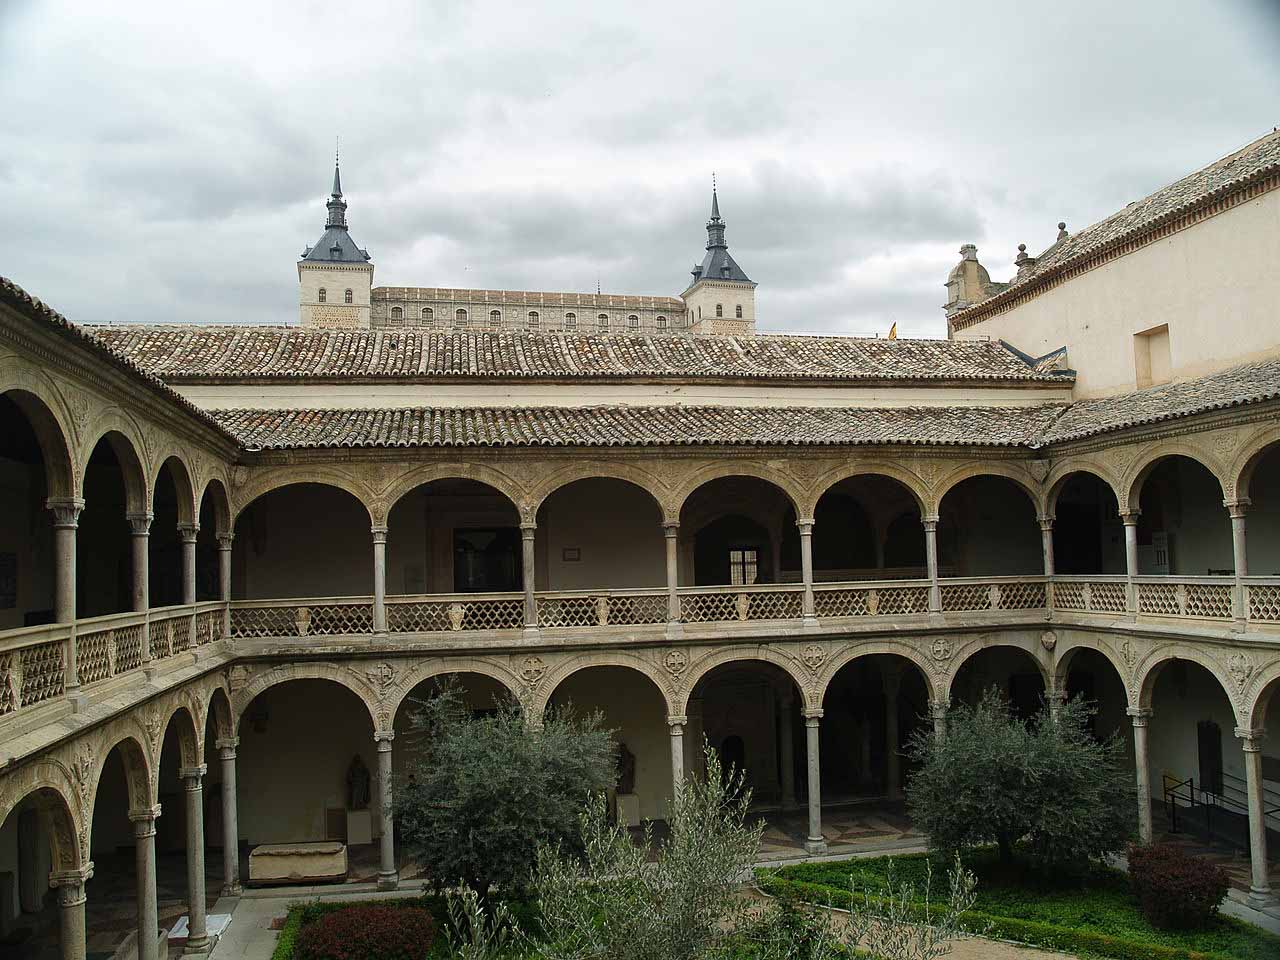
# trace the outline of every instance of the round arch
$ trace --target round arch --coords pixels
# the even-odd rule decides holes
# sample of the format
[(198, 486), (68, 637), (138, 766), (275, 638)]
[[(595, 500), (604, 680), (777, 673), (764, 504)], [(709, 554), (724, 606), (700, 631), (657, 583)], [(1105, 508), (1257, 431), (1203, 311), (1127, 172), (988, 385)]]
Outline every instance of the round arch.
[(147, 513), (151, 511), (152, 490), (148, 480), (148, 471), (144, 468), (145, 446), (141, 432), (136, 423), (117, 408), (104, 410), (84, 434), (88, 439), (82, 446), (82, 456), (79, 462), (78, 488), (83, 490), (90, 457), (100, 442), (107, 441), (120, 465), (125, 489), (127, 511), (131, 513)]
[(103, 744), (89, 790), (88, 806), (84, 813), (90, 835), (102, 776), (111, 753), (118, 747), (124, 768), (130, 811), (140, 811), (152, 808), (156, 802), (156, 771), (143, 744), (147, 742), (145, 734), (135, 722), (129, 722), (124, 731), (114, 738), (109, 738)]
[(1280, 425), (1269, 427), (1251, 439), (1244, 451), (1233, 464), (1229, 474), (1233, 479), (1234, 499), (1244, 500), (1250, 498), (1250, 490), (1254, 474), (1259, 464), (1280, 445)]
[(689, 664), (684, 688), (673, 698), (674, 705), (678, 706), (677, 716), (687, 714), (689, 699), (699, 684), (712, 670), (729, 663), (754, 661), (768, 663), (782, 670), (793, 682), (802, 698), (806, 709), (819, 711), (822, 707), (822, 698), (816, 694), (816, 687), (800, 671), (799, 665), (789, 656), (766, 646), (734, 647), (714, 651)]
[(75, 790), (61, 766), (48, 759), (34, 764), (17, 792), (0, 797), (0, 825), (25, 801), (30, 800), (50, 841), (52, 868), (55, 872), (80, 870), (85, 855), (81, 848), (78, 821), (70, 798), (77, 796)]
[(1081, 474), (1093, 476), (1114, 494), (1118, 506), (1124, 502), (1121, 492), (1111, 478), (1109, 473), (1099, 465), (1090, 461), (1075, 461), (1057, 466), (1046, 479), (1043, 489), (1043, 499), (1037, 504), (1038, 516), (1052, 518), (1056, 516), (1057, 502), (1064, 488), (1073, 477)]
[(59, 416), (51, 405), (37, 393), (21, 388), (11, 388), (3, 392), (5, 396), (17, 406), (29, 423), (39, 446), (45, 474), (47, 491), (50, 498), (71, 498), (80, 488), (72, 464), (68, 435)]
[(374, 517), (367, 491), (353, 478), (336, 470), (311, 469), (301, 472), (273, 472), (257, 478), (253, 482), (237, 491), (238, 496), (233, 504), (230, 517), (231, 529), (248, 508), (255, 502), (270, 493), (295, 485), (310, 484), (332, 488), (350, 496), (358, 502), (373, 523)]
[(1221, 671), (1217, 663), (1202, 651), (1182, 643), (1158, 647), (1137, 663), (1134, 671), (1137, 706), (1141, 708), (1150, 708), (1156, 679), (1163, 670), (1174, 661), (1181, 660), (1193, 663), (1207, 671), (1217, 683), (1230, 706), (1237, 725), (1244, 726), (1239, 701), (1232, 693), (1233, 685)]
[(1127, 667), (1115, 654), (1108, 645), (1094, 638), (1088, 638), (1078, 635), (1073, 635), (1067, 638), (1060, 638), (1055, 648), (1055, 656), (1052, 674), (1055, 690), (1065, 690), (1072, 662), (1081, 651), (1092, 651), (1101, 655), (1113, 669), (1125, 690), (1127, 706), (1134, 706), (1131, 688), (1128, 679), (1129, 675)]
[(522, 508), (523, 493), (512, 478), (498, 470), (482, 464), (456, 463), (422, 465), (398, 478), (385, 492), (379, 500), (380, 505), (376, 511), (371, 510), (375, 523), (385, 524), (395, 506), (407, 495), (420, 486), (440, 480), (469, 480), (485, 484), (504, 496), (521, 517), (525, 519), (525, 512)]
[(770, 484), (784, 494), (795, 511), (798, 519), (806, 519), (801, 511), (806, 501), (805, 491), (794, 478), (760, 464), (749, 462), (728, 461), (707, 466), (686, 477), (672, 492), (670, 502), (664, 510), (664, 515), (674, 515), (678, 520), (691, 496), (702, 487), (715, 480), (737, 477), (749, 477)]
[(196, 719), (199, 712), (193, 713), (192, 708), (182, 702), (173, 707), (166, 721), (164, 730), (159, 739), (162, 745), (171, 727), (175, 730), (183, 768), (194, 768), (202, 762), (202, 730), (197, 726)]
[(366, 684), (359, 680), (354, 671), (331, 664), (306, 662), (285, 664), (273, 668), (255, 677), (236, 695), (232, 711), (234, 722), (234, 735), (238, 735), (240, 722), (248, 708), (257, 697), (273, 687), (295, 680), (313, 679), (330, 681), (349, 690), (365, 707), (375, 730), (380, 729), (378, 712), (374, 705), (377, 698)]
[(605, 651), (574, 656), (557, 664), (543, 677), (529, 702), (529, 715), (536, 718), (543, 715), (557, 688), (572, 675), (592, 667), (618, 667), (628, 669), (640, 674), (653, 684), (666, 705), (669, 716), (683, 714), (683, 702), (654, 665), (641, 656), (620, 651)]
[(944, 498), (964, 481), (980, 477), (998, 477), (1011, 481), (1027, 496), (1034, 510), (1038, 511), (1040, 506), (1039, 492), (1024, 472), (997, 461), (992, 462), (968, 464), (948, 474), (936, 485), (930, 506), (932, 515), (939, 515)]
[(220, 739), (231, 738), (235, 733), (236, 723), (230, 699), (225, 689), (221, 686), (216, 686), (211, 693), (206, 708), (203, 727), (207, 728), (210, 719), (212, 719), (216, 737)]
[(934, 677), (931, 671), (931, 664), (915, 645), (890, 640), (860, 644), (844, 649), (828, 660), (815, 680), (815, 692), (819, 703), (823, 702), (832, 681), (842, 668), (862, 658), (875, 655), (894, 655), (907, 661), (915, 667), (923, 681), (928, 699), (932, 701), (936, 699)]
[(552, 474), (530, 491), (527, 498), (530, 513), (535, 517), (539, 510), (551, 497), (564, 488), (579, 481), (596, 479), (620, 481), (636, 488), (649, 496), (658, 510), (663, 523), (679, 523), (679, 512), (673, 517), (669, 515), (664, 499), (669, 492), (659, 480), (646, 471), (623, 464), (588, 463), (580, 464), (575, 463)]
[(175, 489), (177, 504), (177, 517), (179, 525), (189, 525), (198, 522), (199, 504), (196, 499), (196, 494), (191, 472), (185, 460), (178, 453), (168, 453), (156, 467), (150, 479), (150, 489), (154, 497), (159, 484), (161, 474), (167, 467)]
[(1185, 443), (1170, 440), (1144, 452), (1130, 469), (1123, 487), (1124, 493), (1118, 499), (1122, 513), (1132, 513), (1140, 510), (1140, 500), (1143, 486), (1155, 468), (1162, 462), (1172, 457), (1184, 457), (1203, 467), (1217, 482), (1225, 500), (1226, 487), (1220, 474), (1205, 456), (1203, 451)]
[(196, 516), (199, 517), (201, 508), (207, 500), (210, 504), (215, 518), (216, 534), (221, 535), (231, 533), (233, 529), (231, 523), (230, 501), (225, 486), (219, 478), (210, 478), (205, 484), (196, 505)]
[(1041, 653), (1038, 638), (987, 637), (983, 636), (962, 643), (952, 656), (950, 666), (945, 676), (945, 684), (942, 688), (947, 701), (951, 702), (955, 682), (964, 666), (977, 655), (988, 650), (1009, 649), (1020, 651), (1028, 656), (1034, 663), (1047, 693), (1051, 688), (1052, 674)]
[(446, 661), (435, 660), (415, 665), (402, 677), (386, 698), (387, 716), (393, 721), (401, 707), (416, 688), (424, 682), (454, 674), (468, 673), (486, 677), (505, 688), (515, 700), (519, 700), (521, 686), (519, 678), (501, 664), (479, 658), (459, 658)]
[(928, 489), (919, 477), (903, 467), (887, 462), (870, 462), (850, 466), (842, 465), (823, 474), (812, 485), (810, 491), (811, 500), (805, 503), (806, 516), (813, 516), (817, 503), (840, 483), (861, 476), (882, 476), (898, 482), (913, 496), (922, 517), (927, 515), (929, 496)]
[(1280, 689), (1280, 660), (1276, 660), (1259, 672), (1253, 687), (1254, 692), (1250, 703), (1246, 706), (1245, 713), (1248, 719), (1245, 726), (1253, 730), (1265, 730), (1266, 715), (1272, 700)]

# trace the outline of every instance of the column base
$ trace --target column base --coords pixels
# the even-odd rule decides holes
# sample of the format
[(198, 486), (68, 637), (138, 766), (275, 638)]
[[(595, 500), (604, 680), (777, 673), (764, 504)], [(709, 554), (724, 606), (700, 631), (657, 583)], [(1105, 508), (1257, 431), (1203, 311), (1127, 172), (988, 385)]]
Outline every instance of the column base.
[(67, 691), (66, 696), (73, 714), (77, 714), (83, 712), (87, 704), (87, 697), (78, 686)]
[(816, 631), (819, 627), (819, 622), (816, 616), (809, 615), (802, 618), (801, 626), (803, 631), (809, 632), (812, 631)]
[(242, 896), (242, 886), (240, 882), (237, 882), (223, 885), (220, 891), (220, 896), (225, 898), (238, 899)]
[(1269, 909), (1277, 906), (1277, 902), (1270, 888), (1260, 888), (1251, 886), (1248, 896), (1248, 904), (1257, 909)]
[(821, 855), (826, 853), (828, 849), (825, 839), (818, 839), (808, 838), (805, 843), (805, 849), (808, 854), (813, 855)]
[(188, 939), (183, 950), (183, 956), (206, 956), (211, 952), (216, 942), (216, 938), (207, 936), (197, 941)]
[(536, 626), (525, 626), (522, 631), (522, 639), (535, 642), (539, 641), (541, 638), (540, 628)]
[(393, 871), (388, 873), (379, 872), (377, 879), (377, 889), (381, 891), (391, 891), (397, 889), (399, 880), (397, 871)]

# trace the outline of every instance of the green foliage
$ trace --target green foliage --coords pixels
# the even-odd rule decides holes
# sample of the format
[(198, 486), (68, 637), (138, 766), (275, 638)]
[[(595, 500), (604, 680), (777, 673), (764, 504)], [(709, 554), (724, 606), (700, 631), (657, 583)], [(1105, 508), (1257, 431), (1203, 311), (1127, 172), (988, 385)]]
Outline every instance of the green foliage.
[(1229, 877), (1221, 867), (1203, 858), (1192, 856), (1173, 844), (1160, 843), (1148, 845), (1130, 844), (1128, 858), (1131, 883), (1146, 918), (1155, 926), (1167, 929), (1197, 929), (1209, 924), (1229, 889)]
[(518, 928), (507, 906), (501, 901), (493, 901), (491, 910), (487, 910), (475, 891), (465, 887), (460, 890), (448, 890), (445, 895), (449, 919), (448, 939), (451, 960), (498, 960), (509, 955), (513, 949), (518, 935)]
[(1020, 841), (1038, 869), (1046, 875), (1085, 871), (1089, 862), (1121, 850), (1133, 831), (1136, 805), (1133, 781), (1123, 743), (1117, 735), (1100, 742), (1090, 732), (1091, 707), (1078, 699), (1062, 705), (1055, 720), (1045, 708), (1028, 723), (1013, 717), (1007, 700), (993, 688), (974, 706), (960, 705), (949, 712), (946, 737), (940, 740), (927, 731), (917, 731), (908, 749), (919, 766), (908, 783), (908, 802), (914, 822), (928, 836), (932, 846), (948, 855), (994, 842), (1007, 861)]
[(732, 929), (746, 917), (747, 902), (738, 892), (758, 852), (761, 825), (747, 825), (749, 795), (738, 772), (724, 779), (717, 753), (705, 746), (706, 777), (687, 779), (674, 800), (668, 820), (670, 832), (653, 863), (647, 857), (654, 840), (648, 829), (638, 845), (625, 826), (609, 822), (603, 798), (597, 798), (581, 816), (582, 853), (560, 846), (545, 845), (539, 849), (534, 886), (548, 943), (541, 950), (547, 960), (688, 960), (713, 957), (730, 943)]
[(527, 883), (539, 845), (560, 843), (568, 851), (582, 850), (578, 811), (589, 796), (611, 785), (614, 775), (613, 741), (597, 716), (579, 719), (568, 713), (549, 712), (540, 728), (529, 725), (514, 704), (500, 703), (494, 716), (472, 716), (455, 687), (449, 686), (431, 700), (417, 703), (408, 740), (420, 748), (396, 789), (396, 814), (406, 849), (428, 868), (437, 890), (461, 882), (485, 898), (493, 885), (513, 893)]
[(297, 937), (294, 952), (294, 960), (420, 960), (425, 957), (435, 939), (436, 927), (431, 913), (421, 906), (405, 909), (376, 904), (357, 904), (329, 913), (312, 923), (304, 925)]
[[(982, 850), (970, 855), (965, 862), (978, 876), (977, 898), (972, 908), (959, 918), (966, 929), (976, 932), (989, 928), (987, 935), (1057, 950), (1128, 960), (1267, 960), (1280, 955), (1280, 939), (1242, 922), (1219, 917), (1202, 931), (1163, 931), (1147, 922), (1130, 890), (1126, 874), (1095, 864), (1084, 877), (1072, 877), (1066, 882), (1052, 883), (1022, 864), (1009, 865), (1000, 862), (994, 850)], [(802, 864), (760, 874), (762, 887), (774, 895), (785, 892), (810, 902), (845, 907), (856, 902), (879, 898), (885, 889), (889, 857), (848, 861)], [(893, 860), (899, 875), (918, 884), (926, 874), (929, 857), (914, 854)]]

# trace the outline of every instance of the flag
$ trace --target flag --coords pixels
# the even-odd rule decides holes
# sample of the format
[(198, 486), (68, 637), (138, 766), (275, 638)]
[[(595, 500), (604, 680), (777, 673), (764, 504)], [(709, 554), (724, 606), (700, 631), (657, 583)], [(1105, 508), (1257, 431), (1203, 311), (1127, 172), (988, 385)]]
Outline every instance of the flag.
[(888, 335), (888, 339), (897, 339), (896, 321), (891, 326)]

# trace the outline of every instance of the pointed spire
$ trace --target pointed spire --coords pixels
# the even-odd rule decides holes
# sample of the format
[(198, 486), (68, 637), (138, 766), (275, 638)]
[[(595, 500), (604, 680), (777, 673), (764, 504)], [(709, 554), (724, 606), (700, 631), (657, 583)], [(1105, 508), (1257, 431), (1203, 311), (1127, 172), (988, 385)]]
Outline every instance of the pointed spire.
[(332, 192), (332, 196), (341, 198), (342, 194), (339, 171), (339, 158), (338, 141), (335, 137), (335, 168)]
[(716, 184), (716, 178), (713, 170), (713, 195), (711, 215), (711, 219), (716, 221), (720, 220), (720, 215), (718, 205), (718, 200)]
[(713, 192), (711, 216), (706, 225), (708, 236), (707, 249), (726, 247), (724, 236), (725, 232), (725, 224), (721, 218), (718, 203), (718, 197), (714, 171), (713, 173)]
[(338, 227), (346, 229), (345, 213), (347, 205), (342, 195), (339, 166), (339, 157), (336, 145), (335, 146), (335, 168), (331, 196), (326, 204), (328, 215), (325, 228)]

